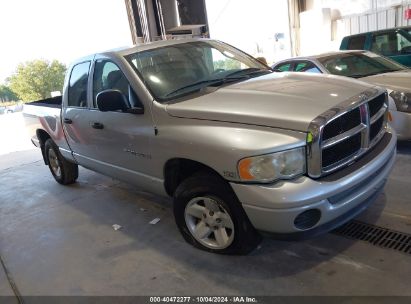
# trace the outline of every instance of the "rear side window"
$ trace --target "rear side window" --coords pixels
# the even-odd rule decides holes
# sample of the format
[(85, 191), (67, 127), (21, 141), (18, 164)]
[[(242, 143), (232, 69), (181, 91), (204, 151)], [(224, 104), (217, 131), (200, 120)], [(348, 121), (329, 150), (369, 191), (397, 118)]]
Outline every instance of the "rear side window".
[(313, 63), (309, 62), (300, 62), (295, 65), (294, 70), (297, 72), (317, 73), (321, 73), (321, 72)]
[(291, 63), (286, 63), (281, 65), (280, 65), (274, 68), (277, 70), (282, 71), (290, 71), (291, 69)]
[(71, 73), (69, 82), (68, 97), (68, 107), (87, 107), (87, 87), (90, 62), (84, 62), (74, 66)]
[(307, 62), (301, 62), (297, 63), (297, 64), (294, 69), (298, 72), (305, 71), (307, 67), (310, 64)]
[(364, 48), (366, 37), (365, 35), (360, 35), (362, 36), (357, 36), (349, 38), (347, 50), (360, 50), (364, 49)]

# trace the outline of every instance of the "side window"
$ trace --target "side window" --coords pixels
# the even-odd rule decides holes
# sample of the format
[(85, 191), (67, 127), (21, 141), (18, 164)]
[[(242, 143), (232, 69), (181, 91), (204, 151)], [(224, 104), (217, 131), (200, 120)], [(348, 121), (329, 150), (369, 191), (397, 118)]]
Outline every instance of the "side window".
[(296, 67), (294, 68), (296, 72), (300, 72), (315, 73), (321, 73), (321, 72), (312, 62), (308, 62), (307, 61), (303, 62), (300, 62), (294, 66)]
[(309, 62), (299, 62), (295, 65), (294, 70), (297, 72), (301, 72), (305, 71), (306, 68), (309, 64)]
[(121, 91), (129, 100), (129, 84), (126, 78), (123, 73), (116, 64), (110, 61), (104, 60), (100, 60), (95, 63), (95, 66), (93, 80), (93, 99), (94, 107), (96, 104), (96, 96), (102, 91), (110, 89), (115, 89)]
[(275, 70), (278, 70), (283, 72), (286, 71), (290, 71), (291, 69), (291, 63), (285, 63), (280, 65), (276, 67), (275, 66)]
[(371, 51), (384, 55), (394, 55), (398, 53), (398, 49), (397, 34), (394, 32), (390, 32), (392, 33), (387, 33), (375, 35), (373, 36), (372, 41)]
[(364, 49), (364, 48), (366, 37), (365, 35), (359, 35), (361, 36), (357, 36), (349, 38), (349, 40), (347, 48), (349, 50), (360, 50)]
[(405, 37), (405, 36), (400, 33), (397, 33), (398, 48), (398, 52), (403, 54), (407, 53), (411, 53), (411, 41)]
[(72, 69), (69, 82), (68, 95), (68, 107), (87, 107), (87, 88), (88, 78), (89, 72), (90, 62), (85, 62), (75, 65)]
[(304, 71), (304, 72), (311, 73), (320, 73), (318, 74), (322, 73), (320, 69), (317, 67), (313, 65), (313, 66)]

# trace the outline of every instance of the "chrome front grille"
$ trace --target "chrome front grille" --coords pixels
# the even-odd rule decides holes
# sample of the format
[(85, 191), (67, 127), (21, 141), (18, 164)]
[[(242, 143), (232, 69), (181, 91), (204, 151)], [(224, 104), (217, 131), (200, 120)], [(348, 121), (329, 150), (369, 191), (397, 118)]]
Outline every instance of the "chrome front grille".
[(385, 132), (388, 112), (387, 95), (385, 91), (378, 89), (371, 89), (330, 110), (318, 117), (310, 124), (309, 131), (312, 135), (313, 140), (308, 145), (307, 153), (308, 165), (308, 172), (311, 177), (319, 177), (333, 172), (353, 162), (369, 150), (381, 139)]

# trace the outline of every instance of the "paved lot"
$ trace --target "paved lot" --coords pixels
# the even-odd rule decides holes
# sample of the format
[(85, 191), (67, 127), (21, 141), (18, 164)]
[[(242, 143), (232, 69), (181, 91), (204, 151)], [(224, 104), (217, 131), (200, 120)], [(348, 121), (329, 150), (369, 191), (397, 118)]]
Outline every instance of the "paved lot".
[(29, 135), (24, 125), (24, 119), (21, 112), (0, 115), (0, 156), (6, 154), (18, 151), (22, 151), (33, 150), (33, 146), (30, 141)]
[[(248, 295), (410, 295), (411, 257), (401, 253), (375, 247), (363, 242), (351, 240), (332, 234), (301, 242), (289, 242), (264, 239), (260, 248), (248, 256), (237, 257), (214, 255), (197, 250), (185, 243), (174, 224), (170, 201), (140, 191), (126, 184), (81, 168), (78, 183), (71, 186), (62, 186), (54, 182), (47, 167), (42, 164), (39, 150), (28, 150), (0, 156), (0, 253), (21, 294), (26, 295)], [(361, 220), (411, 234), (411, 144), (402, 143), (395, 168), (385, 189), (373, 206), (360, 216)], [(7, 281), (0, 269), (0, 295), (12, 294)], [(149, 221), (157, 217), (162, 219), (157, 225), (150, 225)], [(113, 223), (124, 227), (118, 231), (112, 230)]]

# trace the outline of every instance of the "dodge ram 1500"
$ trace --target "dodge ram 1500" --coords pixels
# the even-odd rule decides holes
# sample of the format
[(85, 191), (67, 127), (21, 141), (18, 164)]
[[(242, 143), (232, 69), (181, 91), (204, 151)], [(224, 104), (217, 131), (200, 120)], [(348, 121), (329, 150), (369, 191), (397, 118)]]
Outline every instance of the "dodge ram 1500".
[(202, 249), (217, 253), (246, 254), (257, 246), (262, 231), (279, 237), (300, 238), (330, 230), (354, 217), (371, 203), (382, 189), (395, 160), (396, 136), (387, 122), (387, 92), (381, 88), (354, 80), (328, 75), (308, 75), (293, 73), (274, 73), (265, 65), (234, 47), (218, 41), (202, 39), (165, 41), (96, 54), (75, 61), (68, 70), (61, 99), (56, 98), (25, 105), (24, 112), (26, 122), (32, 133), (32, 141), (42, 152), (44, 159), (56, 181), (62, 184), (74, 183), (78, 176), (78, 165), (127, 182), (159, 195), (172, 196), (176, 223), (186, 241)]

